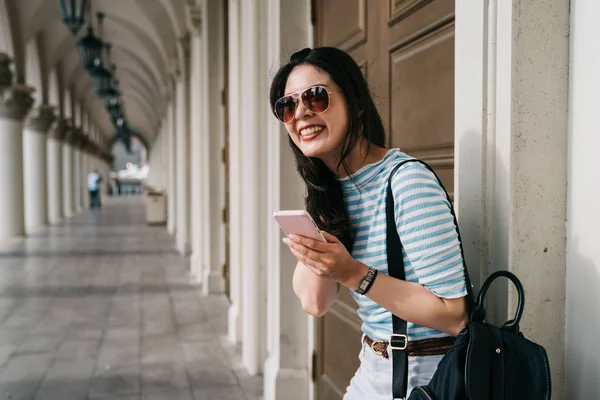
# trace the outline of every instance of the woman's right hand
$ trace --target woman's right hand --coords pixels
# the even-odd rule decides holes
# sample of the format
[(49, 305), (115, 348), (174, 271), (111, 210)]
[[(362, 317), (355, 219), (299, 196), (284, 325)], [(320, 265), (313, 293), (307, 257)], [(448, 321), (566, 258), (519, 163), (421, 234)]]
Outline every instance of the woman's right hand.
[(323, 278), (316, 275), (307, 267), (298, 261), (293, 278), (293, 285), (294, 291), (301, 302), (304, 311), (316, 317), (320, 317), (326, 314), (338, 297), (339, 287), (338, 283), (328, 278)]

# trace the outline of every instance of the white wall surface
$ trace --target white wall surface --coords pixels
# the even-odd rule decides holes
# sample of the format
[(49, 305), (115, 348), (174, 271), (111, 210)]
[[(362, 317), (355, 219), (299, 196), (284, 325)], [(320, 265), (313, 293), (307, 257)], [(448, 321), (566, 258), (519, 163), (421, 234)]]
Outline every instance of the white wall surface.
[(600, 353), (597, 341), (600, 328), (600, 171), (598, 163), (598, 152), (600, 148), (600, 138), (598, 126), (598, 113), (600, 86), (600, 26), (596, 20), (600, 12), (600, 2), (596, 0), (571, 0), (571, 60), (569, 149), (567, 255), (567, 391), (569, 399), (600, 399)]

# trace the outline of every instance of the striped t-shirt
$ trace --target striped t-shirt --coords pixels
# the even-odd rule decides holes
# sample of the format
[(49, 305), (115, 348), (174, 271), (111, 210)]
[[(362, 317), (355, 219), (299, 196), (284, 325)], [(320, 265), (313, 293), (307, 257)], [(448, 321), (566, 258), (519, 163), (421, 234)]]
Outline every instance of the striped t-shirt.
[[(404, 165), (395, 172), (392, 180), (396, 225), (401, 239), (406, 281), (420, 283), (439, 297), (448, 298), (458, 298), (466, 295), (463, 261), (450, 205), (443, 190), (434, 175), (420, 163), (412, 162)], [(355, 236), (352, 255), (357, 260), (376, 269), (381, 273), (388, 274), (386, 247), (386, 193), (389, 174), (398, 163), (410, 157), (396, 149), (388, 150), (385, 158), (376, 163), (367, 165), (352, 175), (339, 180), (342, 186), (345, 204)], [(392, 320), (391, 313), (368, 298), (350, 291), (358, 305), (358, 313), (363, 322), (362, 332), (373, 339), (388, 340), (392, 332)], [(448, 336), (445, 333), (408, 322), (409, 341)]]

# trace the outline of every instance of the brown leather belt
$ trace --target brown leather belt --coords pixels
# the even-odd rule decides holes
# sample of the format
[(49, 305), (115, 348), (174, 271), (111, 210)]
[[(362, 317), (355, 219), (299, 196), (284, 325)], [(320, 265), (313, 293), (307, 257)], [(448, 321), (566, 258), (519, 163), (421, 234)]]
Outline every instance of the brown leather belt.
[[(411, 357), (418, 356), (427, 356), (444, 355), (448, 352), (455, 342), (456, 338), (451, 336), (441, 338), (427, 339), (409, 342), (407, 346), (408, 355)], [(389, 343), (388, 341), (374, 340), (366, 336), (364, 340), (374, 353), (380, 355), (385, 358), (389, 358), (387, 350)]]

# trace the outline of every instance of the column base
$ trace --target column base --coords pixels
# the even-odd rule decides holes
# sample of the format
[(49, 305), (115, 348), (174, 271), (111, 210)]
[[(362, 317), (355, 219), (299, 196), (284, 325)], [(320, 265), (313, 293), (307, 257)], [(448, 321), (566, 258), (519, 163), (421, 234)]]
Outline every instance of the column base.
[(185, 242), (179, 242), (178, 240), (177, 244), (177, 248), (179, 252), (182, 256), (187, 257), (189, 256), (191, 251), (189, 243)]
[(202, 263), (201, 258), (197, 251), (193, 251), (190, 260), (190, 274), (196, 283), (202, 284), (203, 282)]
[(308, 396), (309, 379), (307, 370), (303, 369), (292, 369), (280, 368), (277, 355), (272, 355), (266, 360), (264, 368), (264, 394), (263, 396), (264, 400), (275, 400), (284, 398), (287, 400), (306, 400)]
[(25, 236), (30, 235), (38, 233), (44, 229), (47, 225), (44, 223), (41, 224), (32, 226), (26, 226), (25, 231)]
[(231, 344), (236, 345), (240, 343), (241, 334), (240, 331), (241, 328), (240, 319), (239, 307), (238, 307), (237, 303), (232, 303), (228, 311), (228, 338)]
[(49, 224), (51, 224), (51, 225), (59, 223), (59, 222), (63, 220), (62, 219), (61, 217), (53, 217), (49, 218)]
[(216, 271), (209, 268), (207, 268), (202, 279), (203, 280), (202, 291), (204, 295), (219, 294), (223, 293), (225, 290), (225, 281), (220, 271)]

